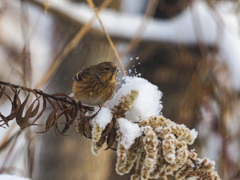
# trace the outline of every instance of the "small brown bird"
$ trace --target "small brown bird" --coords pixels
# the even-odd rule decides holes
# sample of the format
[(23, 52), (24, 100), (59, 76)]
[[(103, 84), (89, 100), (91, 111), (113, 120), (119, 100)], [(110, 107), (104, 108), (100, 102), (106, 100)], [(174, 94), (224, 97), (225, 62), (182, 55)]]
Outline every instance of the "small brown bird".
[(74, 97), (76, 101), (81, 101), (81, 103), (94, 106), (97, 105), (101, 105), (103, 104), (112, 97), (115, 88), (116, 82), (116, 77), (119, 70), (115, 64), (111, 62), (104, 62), (96, 65), (88, 66), (84, 67), (78, 71), (74, 77), (73, 87), (72, 90)]

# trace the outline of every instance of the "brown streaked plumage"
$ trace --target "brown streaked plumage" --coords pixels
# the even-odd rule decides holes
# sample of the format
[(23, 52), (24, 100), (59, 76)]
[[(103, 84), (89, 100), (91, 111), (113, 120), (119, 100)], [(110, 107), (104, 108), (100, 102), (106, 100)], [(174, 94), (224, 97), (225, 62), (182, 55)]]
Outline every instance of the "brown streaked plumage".
[(89, 105), (101, 105), (103, 104), (112, 97), (116, 83), (116, 77), (119, 70), (115, 64), (111, 62), (104, 62), (96, 65), (88, 66), (84, 67), (78, 71), (74, 77), (73, 87), (72, 90), (76, 101), (81, 101), (81, 103)]

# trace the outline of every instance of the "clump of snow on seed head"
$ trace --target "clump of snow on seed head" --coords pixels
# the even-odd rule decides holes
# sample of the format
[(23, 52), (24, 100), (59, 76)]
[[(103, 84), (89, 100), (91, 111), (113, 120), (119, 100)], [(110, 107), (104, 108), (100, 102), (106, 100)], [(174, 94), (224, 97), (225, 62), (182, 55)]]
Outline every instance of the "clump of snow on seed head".
[(135, 139), (141, 136), (141, 129), (138, 125), (138, 124), (133, 123), (128, 120), (123, 118), (119, 118), (117, 121), (119, 126), (119, 130), (122, 135), (120, 144), (123, 145), (126, 150), (130, 148), (131, 146), (135, 141)]
[(101, 109), (96, 116), (95, 118), (94, 116), (93, 122), (97, 123), (99, 126), (100, 127), (104, 129), (110, 122), (112, 119), (112, 115), (111, 110), (107, 109), (109, 108), (102, 107)]
[(132, 109), (126, 112), (125, 115), (126, 119), (127, 119), (133, 122), (138, 122), (142, 119), (147, 119), (151, 116), (155, 116), (160, 114), (162, 107), (161, 101), (162, 93), (158, 88), (158, 87), (152, 84), (148, 81), (145, 79), (138, 77), (125, 77), (125, 82), (118, 91), (113, 98), (109, 103), (109, 108), (112, 109), (116, 105), (117, 105), (121, 97), (129, 93), (133, 90), (138, 91), (139, 93), (138, 97), (134, 103)]

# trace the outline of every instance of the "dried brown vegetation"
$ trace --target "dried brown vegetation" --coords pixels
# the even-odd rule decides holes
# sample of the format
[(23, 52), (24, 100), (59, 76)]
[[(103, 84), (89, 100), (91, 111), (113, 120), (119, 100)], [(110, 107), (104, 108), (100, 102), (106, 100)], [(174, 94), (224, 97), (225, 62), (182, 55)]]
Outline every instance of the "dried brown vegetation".
[[(71, 98), (68, 95), (61, 93), (51, 95), (47, 94), (40, 90), (36, 89), (27, 88), (12, 84), (0, 81), (0, 99), (5, 99), (5, 101), (9, 101), (11, 105), (11, 110), (9, 115), (4, 115), (0, 112), (1, 120), (1, 127), (9, 126), (9, 121), (13, 120), (15, 119), (20, 128), (23, 129), (32, 125), (36, 125), (37, 122), (44, 113), (48, 112), (48, 116), (46, 122), (45, 131), (43, 132), (48, 132), (51, 127), (55, 127), (54, 128), (57, 134), (63, 135), (69, 128), (69, 127), (78, 114), (78, 112), (82, 112), (87, 110), (90, 108), (80, 105), (82, 104), (77, 103)], [(65, 121), (62, 129), (59, 128), (58, 123), (59, 118), (63, 116), (65, 117)], [(31, 98), (33, 99), (31, 102)]]
[[(193, 150), (188, 150), (188, 145), (192, 145), (196, 137), (195, 130), (191, 131), (183, 125), (179, 125), (161, 116), (154, 116), (149, 119), (143, 120), (136, 124), (143, 129), (142, 136), (136, 139), (129, 149), (126, 149), (121, 143), (122, 134), (119, 130), (118, 119), (124, 117), (126, 112), (132, 109), (133, 104), (138, 97), (138, 91), (132, 90), (129, 94), (122, 96), (118, 104), (113, 107), (111, 120), (105, 128), (101, 128), (96, 122), (92, 121), (98, 114), (102, 110), (99, 106), (99, 110), (91, 115), (86, 115), (93, 111), (93, 108), (82, 105), (65, 94), (60, 93), (51, 95), (45, 93), (39, 90), (27, 88), (12, 84), (0, 81), (0, 99), (6, 96), (6, 101), (11, 102), (11, 113), (7, 116), (0, 114), (1, 117), (2, 127), (9, 126), (9, 121), (15, 120), (22, 130), (30, 126), (36, 125), (40, 117), (44, 114), (46, 115), (45, 129), (42, 133), (48, 132), (50, 128), (54, 128), (55, 132), (60, 135), (64, 135), (76, 118), (76, 131), (88, 138), (92, 139), (92, 150), (93, 154), (98, 155), (102, 146), (106, 141), (107, 145), (106, 150), (111, 148), (117, 141), (117, 157), (116, 172), (121, 175), (129, 173), (136, 161), (137, 163), (135, 172), (131, 177), (133, 180), (154, 178), (165, 177), (170, 174), (180, 180), (189, 177), (195, 177), (216, 179), (220, 179), (216, 171), (214, 171), (214, 163), (206, 158), (204, 159), (197, 158), (197, 153)], [(59, 118), (64, 116), (64, 122), (60, 122), (63, 126), (60, 130), (59, 125)], [(7, 142), (0, 147), (3, 149), (7, 146)], [(30, 95), (33, 95), (33, 100), (29, 101)], [(21, 91), (26, 92), (24, 98)], [(20, 130), (16, 135), (18, 137), (21, 132)]]
[[(240, 168), (238, 152), (239, 146), (239, 132), (232, 131), (231, 125), (237, 128), (238, 124), (238, 119), (234, 117), (238, 111), (238, 107), (234, 101), (238, 98), (234, 91), (228, 89), (228, 84), (217, 78), (219, 73), (221, 75), (226, 74), (227, 68), (222, 65), (217, 65), (215, 60), (209, 62), (207, 56), (212, 53), (212, 47), (208, 47), (201, 43), (187, 46), (182, 44), (172, 45), (169, 49), (169, 44), (164, 42), (153, 43), (142, 39), (144, 32), (148, 26), (148, 20), (153, 17), (164, 18), (175, 17), (187, 7), (191, 8), (192, 1), (153, 0), (149, 2), (145, 16), (135, 36), (131, 39), (121, 55), (134, 56), (136, 55), (140, 57), (141, 64), (139, 67), (144, 70), (145, 78), (159, 85), (160, 89), (164, 91), (164, 114), (178, 122), (183, 123), (195, 128), (199, 123), (203, 128), (208, 127), (209, 131), (204, 138), (200, 137), (197, 142), (198, 146), (197, 149), (207, 149), (205, 138), (209, 139), (209, 135), (215, 134), (223, 142), (219, 147), (219, 152), (217, 157), (220, 175), (225, 179), (229, 179), (234, 180), (240, 177)], [(77, 114), (82, 117), (76, 120), (76, 125), (77, 131), (90, 139), (93, 135), (93, 129), (100, 131), (100, 139), (95, 139), (95, 150), (97, 153), (104, 142), (108, 143), (108, 148), (114, 148), (113, 145), (118, 134), (116, 132), (116, 122), (112, 121), (105, 129), (100, 130), (99, 127), (91, 125), (89, 122), (90, 117), (83, 113), (92, 109), (85, 107), (81, 107), (65, 94), (50, 95), (38, 90), (30, 89), (3, 82), (0, 89), (1, 101), (6, 101), (11, 104), (11, 111), (9, 115), (1, 114), (1, 127), (6, 127), (10, 121), (16, 121), (22, 129), (29, 126), (44, 125), (43, 133), (53, 128), (57, 134), (62, 135), (68, 131), (73, 121), (73, 117)], [(26, 4), (34, 4), (45, 9), (49, 16), (54, 16), (56, 25), (59, 19), (65, 19), (69, 24), (60, 23), (67, 27), (74, 24), (79, 28), (77, 32), (63, 30), (61, 35), (58, 27), (54, 34), (59, 33), (60, 38), (67, 37), (70, 33), (71, 41), (67, 44), (59, 43), (55, 43), (57, 51), (53, 57), (49, 68), (45, 75), (37, 84), (36, 89), (49, 82), (61, 65), (64, 66), (67, 58), (76, 47), (83, 41), (84, 47), (89, 46), (92, 50), (101, 49), (103, 42), (99, 43), (93, 47), (84, 41), (87, 34), (91, 34), (94, 38), (86, 41), (92, 42), (95, 37), (100, 35), (104, 39), (106, 35), (96, 32), (92, 33), (91, 27), (94, 17), (85, 24), (80, 23), (70, 15), (63, 11), (48, 5), (48, 0), (27, 0), (21, 1), (23, 13), (14, 17), (21, 17), (25, 45), (18, 50), (16, 39), (13, 41), (14, 46), (9, 45), (10, 40), (8, 38), (6, 45), (1, 38), (1, 43), (4, 47), (4, 51), (10, 55), (6, 60), (11, 69), (3, 66), (9, 74), (10, 79), (6, 78), (5, 74), (1, 69), (1, 79), (31, 87), (29, 81), (35, 73), (30, 69), (33, 63), (29, 46), (30, 39), (27, 32), (29, 26), (28, 21)], [(0, 147), (1, 152), (8, 147), (12, 147), (6, 152), (10, 155), (15, 145), (23, 131), (19, 130), (17, 133), (7, 134), (5, 139), (1, 142)], [(83, 65), (95, 63), (91, 55), (88, 59), (84, 56), (79, 58), (79, 52), (73, 66), (81, 67)], [(212, 118), (210, 124), (206, 124), (203, 117), (198, 117), (202, 108), (207, 109)], [(33, 153), (30, 148), (35, 149), (30, 144), (32, 141), (32, 137), (28, 136), (29, 144), (28, 148), (30, 165), (28, 166), (31, 172), (33, 168)], [(8, 1), (4, 0), (0, 16), (9, 11), (15, 12), (16, 10), (9, 6)], [(5, 166), (9, 156), (6, 156), (0, 172), (6, 172), (7, 169), (12, 172), (16, 172), (14, 168)], [(111, 0), (104, 0), (97, 10), (100, 11), (111, 3)], [(221, 113), (217, 115), (211, 102), (212, 99), (216, 101)], [(201, 28), (196, 20), (196, 35), (201, 41)], [(234, 158), (238, 160), (231, 159), (233, 153), (228, 148), (233, 145), (236, 145)], [(214, 5), (218, 1), (206, 0), (210, 7), (214, 9)], [(220, 20), (219, 28), (222, 24), (221, 19), (218, 12), (214, 11), (214, 15)], [(138, 159), (144, 158), (146, 152), (142, 149)], [(216, 41), (221, 41), (223, 37), (220, 30)], [(94, 51), (95, 56), (104, 59), (107, 57), (98, 54)], [(236, 11), (239, 11), (239, 1), (235, 0), (236, 4)], [(80, 49), (80, 54), (83, 55), (86, 49)], [(89, 169), (84, 161), (82, 168)], [(67, 159), (70, 157), (61, 157), (60, 162), (64, 162), (63, 158)], [(137, 168), (141, 170), (140, 163), (137, 163)], [(213, 47), (215, 55), (218, 50)], [(12, 57), (15, 54), (21, 52), (20, 55)], [(75, 167), (77, 172), (81, 168)], [(173, 57), (174, 52), (179, 52)], [(228, 82), (229, 78), (228, 76), (225, 82)], [(17, 78), (22, 79), (19, 83)], [(71, 54), (72, 59), (76, 58)], [(133, 159), (134, 155), (129, 155)], [(65, 91), (55, 91), (58, 92), (67, 92)], [(63, 80), (62, 76), (58, 78)], [(138, 147), (139, 143), (134, 145)], [(80, 145), (83, 151), (83, 145)], [(9, 131), (12, 130), (10, 125)], [(94, 1), (98, 3), (101, 1)]]
[[(54, 128), (56, 135), (64, 135), (76, 119), (76, 128), (77, 132), (84, 136), (88, 138), (92, 138), (91, 132), (92, 128), (90, 124), (90, 120), (94, 118), (101, 109), (101, 106), (96, 113), (90, 116), (86, 115), (87, 112), (90, 113), (94, 110), (92, 107), (82, 105), (81, 102), (77, 102), (66, 94), (60, 93), (50, 95), (38, 89), (33, 89), (20, 86), (0, 81), (0, 100), (10, 101), (11, 110), (9, 115), (3, 115), (0, 111), (1, 122), (0, 126), (3, 127), (9, 126), (9, 121), (15, 120), (18, 125), (22, 130), (33, 125), (41, 125), (40, 118), (44, 115), (44, 119), (46, 120), (44, 124), (45, 130), (39, 133), (46, 133), (52, 128)], [(114, 126), (116, 119), (111, 122), (103, 133), (101, 137), (103, 140), (107, 137), (106, 141), (108, 145), (108, 150), (112, 146), (115, 140), (116, 134)], [(64, 121), (62, 122), (62, 118)]]

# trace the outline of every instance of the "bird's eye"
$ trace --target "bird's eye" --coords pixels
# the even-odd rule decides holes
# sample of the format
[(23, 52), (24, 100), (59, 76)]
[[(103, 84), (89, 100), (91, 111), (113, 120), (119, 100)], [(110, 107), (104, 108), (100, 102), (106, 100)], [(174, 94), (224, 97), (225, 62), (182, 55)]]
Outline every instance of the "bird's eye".
[(82, 79), (82, 78), (79, 72), (78, 75), (77, 73), (74, 77), (74, 80), (79, 81), (83, 80)]
[(109, 70), (111, 69), (109, 68), (103, 68), (108, 71)]
[(81, 81), (82, 79), (80, 72), (77, 76), (78, 80)]

